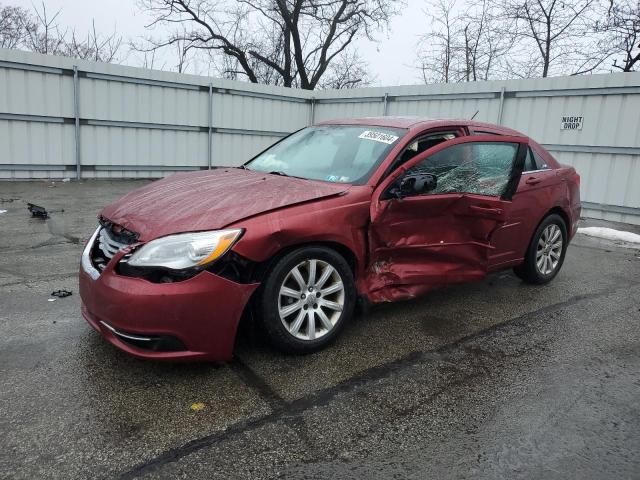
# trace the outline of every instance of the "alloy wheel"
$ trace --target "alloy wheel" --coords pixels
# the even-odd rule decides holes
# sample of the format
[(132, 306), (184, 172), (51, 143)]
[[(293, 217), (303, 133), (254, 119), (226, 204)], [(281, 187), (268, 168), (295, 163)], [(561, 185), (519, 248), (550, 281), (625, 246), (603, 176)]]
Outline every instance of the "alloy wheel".
[(563, 242), (562, 231), (558, 225), (551, 223), (543, 231), (538, 242), (536, 254), (536, 267), (541, 274), (546, 275), (553, 273), (559, 264), (562, 252)]
[(311, 341), (317, 339), (329, 333), (337, 324), (344, 308), (345, 300), (345, 288), (341, 277), (336, 268), (325, 261), (317, 259), (309, 259), (301, 262), (291, 269), (284, 279), (280, 287), (278, 298), (278, 308), (280, 319), (288, 332), (298, 340)]

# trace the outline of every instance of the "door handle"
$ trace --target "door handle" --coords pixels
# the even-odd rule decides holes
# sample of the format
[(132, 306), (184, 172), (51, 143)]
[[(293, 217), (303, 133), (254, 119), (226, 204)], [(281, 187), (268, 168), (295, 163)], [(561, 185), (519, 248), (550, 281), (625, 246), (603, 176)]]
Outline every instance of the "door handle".
[(524, 182), (528, 185), (535, 185), (541, 182), (541, 180), (535, 177), (530, 177)]
[(483, 213), (488, 214), (501, 215), (503, 212), (503, 210), (499, 208), (485, 207), (480, 206), (476, 205), (470, 205), (470, 210), (477, 213)]

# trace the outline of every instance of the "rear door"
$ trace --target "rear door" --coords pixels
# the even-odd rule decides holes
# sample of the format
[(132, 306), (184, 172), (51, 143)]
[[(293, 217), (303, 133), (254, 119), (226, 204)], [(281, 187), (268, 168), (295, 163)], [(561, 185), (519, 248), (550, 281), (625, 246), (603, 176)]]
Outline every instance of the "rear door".
[[(368, 289), (372, 301), (388, 301), (412, 297), (443, 285), (480, 279), (484, 277), (488, 269), (493, 233), (504, 224), (511, 196), (517, 187), (526, 153), (525, 138), (487, 135), (457, 138), (438, 145), (413, 158), (394, 172), (378, 186), (374, 193), (371, 208), (371, 223), (369, 231), (370, 259), (367, 274)], [(436, 176), (437, 183), (434, 189), (421, 193), (395, 198), (393, 194), (403, 177), (418, 173), (429, 173)]]
[(490, 270), (497, 270), (509, 265), (521, 262), (535, 229), (545, 214), (554, 204), (554, 199), (558, 194), (557, 189), (560, 183), (555, 171), (548, 167), (544, 159), (529, 146), (527, 146), (523, 170), (517, 189), (507, 210), (507, 216), (505, 224), (495, 232), (493, 240), (494, 248), (491, 253), (489, 263)]

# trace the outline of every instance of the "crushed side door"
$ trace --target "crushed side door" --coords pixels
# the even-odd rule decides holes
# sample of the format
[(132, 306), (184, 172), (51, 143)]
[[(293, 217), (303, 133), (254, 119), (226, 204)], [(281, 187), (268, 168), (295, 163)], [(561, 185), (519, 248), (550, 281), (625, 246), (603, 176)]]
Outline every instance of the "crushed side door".
[[(371, 221), (368, 233), (370, 256), (365, 278), (369, 299), (374, 302), (391, 301), (414, 297), (444, 285), (482, 279), (487, 271), (492, 235), (505, 221), (508, 206), (519, 180), (524, 159), (524, 138), (489, 135), (457, 138), (438, 145), (411, 160), (394, 172), (379, 185), (374, 192), (370, 209)], [(433, 192), (396, 199), (389, 193), (402, 177), (419, 171), (427, 172), (434, 171), (439, 183)]]

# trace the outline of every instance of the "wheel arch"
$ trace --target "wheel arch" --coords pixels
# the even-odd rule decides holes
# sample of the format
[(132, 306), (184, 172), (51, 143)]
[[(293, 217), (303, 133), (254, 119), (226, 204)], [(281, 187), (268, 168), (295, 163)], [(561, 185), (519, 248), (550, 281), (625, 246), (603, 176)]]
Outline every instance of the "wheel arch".
[(527, 254), (530, 248), (535, 234), (538, 228), (546, 218), (553, 214), (556, 214), (560, 216), (565, 224), (565, 228), (567, 232), (567, 235), (569, 235), (570, 222), (569, 217), (565, 210), (559, 206), (555, 206), (547, 211), (540, 219), (538, 223), (534, 226), (529, 235), (528, 241), (524, 250), (523, 261)]
[(542, 218), (538, 224), (538, 226), (549, 216), (553, 214), (559, 215), (563, 220), (565, 224), (565, 228), (568, 236), (569, 234), (571, 224), (569, 216), (565, 210), (561, 206), (556, 206), (549, 210)]
[(264, 276), (279, 259), (291, 252), (298, 249), (308, 247), (323, 247), (331, 249), (335, 251), (343, 257), (351, 269), (355, 281), (357, 274), (358, 266), (359, 268), (357, 257), (354, 251), (344, 244), (336, 241), (323, 240), (317, 241), (310, 241), (292, 244), (285, 246), (277, 251), (268, 259), (262, 262), (256, 270), (256, 281), (262, 281)]
[[(539, 284), (546, 283), (554, 278), (561, 267), (558, 267), (550, 278), (540, 278), (533, 270), (530, 264), (532, 258), (534, 246), (534, 240), (538, 231), (545, 220), (554, 214), (560, 217), (565, 226), (565, 232), (568, 236), (570, 225), (569, 216), (563, 208), (559, 206), (555, 206), (547, 211), (540, 220), (533, 231), (522, 263), (514, 267), (514, 271), (517, 276), (528, 283)], [(561, 263), (563, 262), (565, 253), (568, 245), (568, 237), (567, 241), (563, 243), (562, 250)]]

